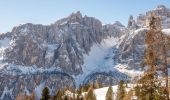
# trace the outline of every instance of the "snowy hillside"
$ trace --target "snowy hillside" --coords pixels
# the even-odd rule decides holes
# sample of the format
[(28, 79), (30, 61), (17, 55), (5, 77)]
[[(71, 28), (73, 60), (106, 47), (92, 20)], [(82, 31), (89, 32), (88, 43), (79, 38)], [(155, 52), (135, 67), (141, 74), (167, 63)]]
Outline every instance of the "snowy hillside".
[[(105, 100), (106, 94), (108, 90), (108, 87), (102, 87), (104, 88), (95, 89), (94, 92), (96, 96), (97, 100)], [(114, 85), (113, 87), (112, 85), (112, 89), (114, 94), (114, 100), (116, 97), (118, 85)], [(128, 92), (132, 89), (133, 89), (135, 85), (133, 84), (127, 84), (128, 87), (125, 88), (126, 92)]]

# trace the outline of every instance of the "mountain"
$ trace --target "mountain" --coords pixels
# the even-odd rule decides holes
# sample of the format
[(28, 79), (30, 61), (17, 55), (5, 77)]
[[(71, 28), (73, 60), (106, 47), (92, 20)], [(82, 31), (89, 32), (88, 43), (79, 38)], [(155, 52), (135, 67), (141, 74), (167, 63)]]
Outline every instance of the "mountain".
[[(158, 5), (156, 8), (156, 9), (146, 12), (146, 14), (139, 14), (139, 16), (137, 16), (136, 20), (131, 17), (129, 19), (129, 23), (135, 23), (133, 24), (129, 24), (129, 29), (130, 31), (124, 40), (125, 41), (121, 43), (119, 47), (119, 53), (117, 53), (118, 58), (119, 62), (119, 63), (123, 63), (130, 67), (128, 68), (130, 69), (138, 69), (140, 65), (142, 62), (143, 57), (144, 53), (144, 49), (145, 45), (144, 46), (145, 33), (149, 30), (147, 26), (148, 26), (149, 22), (149, 17), (151, 14), (159, 16), (161, 18), (162, 30), (163, 34), (164, 32), (165, 37), (169, 37), (170, 30), (170, 9), (165, 7), (164, 5)], [(138, 27), (134, 27), (134, 25), (136, 26)]]
[[(24, 24), (13, 28), (11, 32), (0, 34), (0, 92), (0, 96), (2, 100), (9, 100), (14, 99), (19, 92), (24, 92), (28, 95), (34, 91), (36, 92), (37, 99), (40, 97), (42, 88), (45, 86), (49, 87), (52, 95), (55, 94), (55, 91), (60, 88), (64, 88), (66, 86), (77, 87), (81, 84), (85, 84), (97, 81), (101, 83), (105, 86), (111, 83), (114, 85), (121, 80), (128, 81), (139, 76), (142, 72), (139, 67), (143, 57), (142, 57), (144, 50), (144, 34), (147, 30), (147, 19), (149, 15), (148, 12), (145, 15), (141, 15), (137, 16), (137, 19), (130, 18), (129, 23), (127, 28), (117, 21), (111, 24), (102, 25), (102, 22), (97, 19), (92, 17), (84, 16), (78, 11), (78, 12), (72, 14), (67, 17), (57, 21), (50, 25), (43, 25), (39, 24), (35, 25), (30, 23)], [(170, 34), (170, 30), (164, 28), (169, 28), (170, 10), (164, 6), (160, 5), (156, 9), (149, 12), (153, 12), (162, 17), (164, 22), (163, 26), (165, 34), (166, 35)]]

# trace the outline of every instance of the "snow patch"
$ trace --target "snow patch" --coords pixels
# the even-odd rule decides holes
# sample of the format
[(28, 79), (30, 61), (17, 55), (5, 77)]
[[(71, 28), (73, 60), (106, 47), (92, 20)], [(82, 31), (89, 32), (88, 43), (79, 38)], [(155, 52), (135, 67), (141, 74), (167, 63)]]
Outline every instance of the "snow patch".
[(78, 76), (72, 76), (75, 78), (76, 82), (76, 86), (79, 86), (77, 85), (81, 84), (85, 77), (91, 73), (96, 72), (107, 71), (114, 70), (113, 66), (114, 64), (114, 60), (112, 58), (114, 49), (113, 48), (115, 47), (119, 40), (118, 38), (111, 37), (107, 37), (109, 38), (103, 40), (100, 44), (94, 44), (91, 48), (91, 52), (90, 50), (89, 54), (84, 54), (84, 64), (82, 68), (83, 72), (84, 73)]
[(133, 38), (138, 34), (144, 31), (144, 30), (148, 30), (148, 28), (141, 28), (139, 29), (138, 29), (134, 31), (132, 31), (129, 35), (129, 39), (132, 38)]
[(6, 48), (7, 48), (11, 45), (10, 44), (11, 39), (7, 38), (3, 38), (5, 39), (0, 40), (0, 69), (2, 69), (4, 65), (2, 62), (4, 58), (4, 55), (3, 55)]
[(164, 29), (161, 31), (165, 34), (170, 35), (170, 29)]
[(45, 58), (48, 59), (49, 59), (54, 57), (54, 51), (58, 48), (58, 44), (49, 44), (48, 46), (47, 44), (47, 49)]
[[(96, 99), (99, 100), (105, 100), (106, 94), (108, 90), (108, 87), (103, 87), (105, 88), (102, 88), (94, 90), (95, 96), (96, 94)], [(117, 95), (115, 95), (117, 91), (117, 87), (119, 86), (116, 85), (114, 86), (112, 86), (113, 91), (114, 95), (114, 100), (116, 96)]]
[(91, 50), (87, 56), (85, 53), (84, 58), (84, 62), (85, 62), (83, 66), (84, 66), (83, 69), (84, 74), (86, 72), (88, 72), (94, 70), (97, 68), (100, 68), (102, 64), (102, 67), (105, 61), (105, 57), (110, 56), (108, 55), (112, 52), (109, 52), (113, 50), (112, 49), (117, 43), (118, 39), (113, 37), (109, 37), (111, 38), (105, 39), (100, 43), (102, 44), (97, 44), (93, 45), (93, 48), (92, 46)]

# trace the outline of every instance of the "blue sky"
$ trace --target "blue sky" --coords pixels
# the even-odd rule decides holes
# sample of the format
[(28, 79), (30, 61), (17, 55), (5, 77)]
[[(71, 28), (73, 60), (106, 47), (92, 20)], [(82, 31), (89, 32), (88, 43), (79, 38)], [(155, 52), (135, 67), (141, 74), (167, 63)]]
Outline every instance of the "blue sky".
[(136, 16), (141, 13), (145, 13), (145, 11), (147, 11), (151, 9), (154, 9), (157, 5), (161, 4), (165, 5), (170, 8), (170, 0), (0, 0), (0, 32), (4, 32), (11, 31), (12, 28), (20, 24), (26, 23), (43, 24), (47, 25), (52, 23), (61, 18), (67, 16), (73, 12), (79, 11), (84, 15), (95, 17), (100, 20), (104, 23), (112, 23), (117, 20), (124, 24), (127, 24), (127, 21), (130, 14)]

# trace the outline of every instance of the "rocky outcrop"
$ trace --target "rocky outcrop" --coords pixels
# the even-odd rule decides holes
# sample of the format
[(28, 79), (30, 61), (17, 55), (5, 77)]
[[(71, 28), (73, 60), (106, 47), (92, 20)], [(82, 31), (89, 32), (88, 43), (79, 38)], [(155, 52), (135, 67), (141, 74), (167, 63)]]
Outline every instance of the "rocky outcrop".
[(119, 45), (119, 49), (116, 56), (117, 56), (118, 62), (121, 63), (128, 64), (130, 70), (131, 69), (137, 69), (139, 68), (141, 63), (143, 60), (144, 51), (144, 47), (145, 33), (149, 30), (146, 28), (141, 28), (143, 29), (139, 29), (130, 33), (125, 37), (123, 42)]
[(129, 18), (127, 28), (130, 29), (134, 29), (134, 30), (138, 28), (138, 26), (133, 18), (132, 14)]

